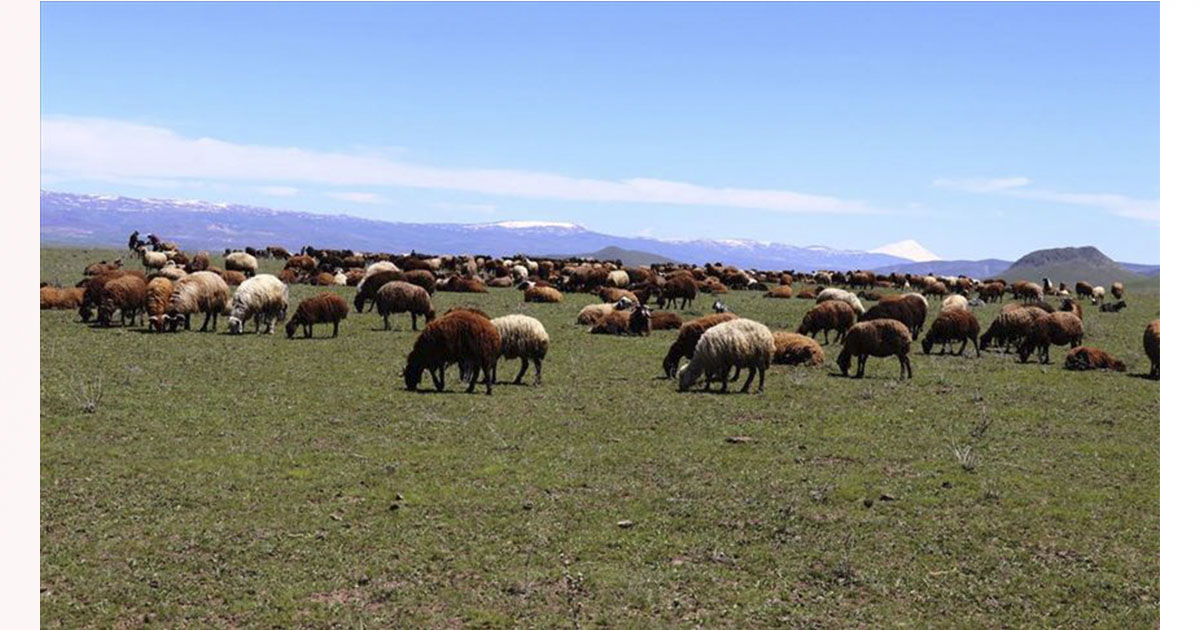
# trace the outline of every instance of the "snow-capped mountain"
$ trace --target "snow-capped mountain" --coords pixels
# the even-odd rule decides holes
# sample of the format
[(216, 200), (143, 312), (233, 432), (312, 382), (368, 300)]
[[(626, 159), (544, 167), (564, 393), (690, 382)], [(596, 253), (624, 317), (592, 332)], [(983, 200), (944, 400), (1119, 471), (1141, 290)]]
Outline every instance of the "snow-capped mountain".
[(888, 244), (869, 251), (872, 253), (885, 254), (902, 258), (916, 262), (923, 262), (941, 260), (943, 259), (927, 249), (914, 239), (910, 239)]
[(345, 215), (317, 214), (194, 200), (146, 199), (41, 191), (41, 236), (43, 243), (124, 246), (131, 231), (157, 234), (188, 249), (219, 249), (279, 245), (295, 250), (305, 245), (372, 251), (505, 255), (524, 253), (531, 255), (594, 252), (610, 247), (653, 253), (677, 261), (693, 263), (720, 262), (748, 268), (809, 270), (822, 269), (868, 269), (910, 261), (894, 255), (738, 239), (663, 240), (644, 237), (623, 237), (594, 232), (578, 224), (548, 221), (507, 221), (473, 224), (432, 223), (428, 224), (381, 221)]

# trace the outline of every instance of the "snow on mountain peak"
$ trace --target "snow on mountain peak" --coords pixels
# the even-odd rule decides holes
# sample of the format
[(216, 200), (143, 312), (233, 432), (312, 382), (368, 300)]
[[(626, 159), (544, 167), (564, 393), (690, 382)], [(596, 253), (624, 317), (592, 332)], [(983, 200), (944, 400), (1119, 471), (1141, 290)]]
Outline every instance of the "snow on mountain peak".
[(548, 228), (572, 230), (584, 230), (583, 226), (577, 224), (566, 222), (536, 221), (504, 221), (491, 223), (473, 224), (465, 226), (471, 228), (485, 228), (496, 227), (510, 229), (529, 229)]
[(924, 262), (937, 260), (941, 260), (940, 257), (927, 249), (914, 239), (909, 239), (884, 245), (875, 249), (870, 250), (870, 253), (885, 254), (907, 259), (916, 262)]

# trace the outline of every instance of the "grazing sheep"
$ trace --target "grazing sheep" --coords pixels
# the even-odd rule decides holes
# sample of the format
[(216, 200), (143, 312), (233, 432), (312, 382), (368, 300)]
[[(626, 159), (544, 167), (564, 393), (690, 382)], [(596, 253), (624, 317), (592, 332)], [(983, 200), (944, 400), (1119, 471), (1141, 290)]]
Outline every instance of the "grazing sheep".
[(628, 335), (649, 335), (651, 331), (651, 317), (649, 307), (639, 306), (629, 310), (614, 310), (603, 317), (590, 331), (593, 334)]
[(602, 319), (615, 310), (614, 304), (590, 304), (583, 307), (578, 313), (576, 322), (577, 324), (593, 326), (599, 323)]
[(228, 286), (219, 275), (210, 271), (200, 271), (188, 275), (177, 282), (170, 297), (167, 310), (169, 330), (175, 332), (182, 323), (184, 329), (190, 330), (190, 316), (195, 313), (204, 313), (205, 318), (200, 330), (205, 332), (211, 320), (215, 332), (218, 318), (222, 314), (229, 300)]
[[(519, 314), (512, 314), (490, 320), (500, 334), (500, 356), (506, 359), (521, 359), (521, 366), (513, 383), (520, 384), (530, 362), (534, 363), (535, 372), (534, 385), (541, 384), (542, 361), (547, 353), (550, 339), (542, 323), (535, 318)], [(496, 382), (496, 377), (493, 373), (492, 381)]]
[(1080, 346), (1069, 351), (1066, 356), (1064, 364), (1065, 369), (1082, 371), (1089, 370), (1110, 370), (1120, 372), (1126, 372), (1125, 364), (1106, 352), (1097, 348)]
[[(246, 275), (239, 271), (235, 271), (223, 269), (210, 269), (208, 271), (219, 275), (226, 284), (230, 287), (238, 286), (242, 283), (246, 281)], [(176, 281), (182, 278), (171, 278)]]
[(1043, 364), (1049, 363), (1049, 349), (1051, 345), (1069, 345), (1074, 348), (1080, 345), (1083, 334), (1083, 328), (1082, 321), (1072, 313), (1058, 311), (1047, 314), (1030, 311), (1036, 314), (1031, 331), (1025, 338), (1018, 350), (1019, 359), (1023, 364), (1035, 350)]
[(524, 292), (524, 301), (536, 303), (559, 303), (563, 301), (563, 297), (562, 293), (552, 287), (546, 286), (532, 286)]
[(1002, 301), (1005, 290), (1005, 285), (998, 282), (984, 283), (979, 289), (978, 294), (979, 299), (986, 303)]
[(696, 345), (703, 333), (713, 326), (736, 319), (737, 315), (730, 313), (719, 313), (698, 318), (684, 323), (662, 363), (665, 375), (669, 378), (673, 378), (677, 375), (678, 364), (681, 358), (692, 358)]
[(664, 311), (654, 311), (650, 313), (651, 325), (651, 330), (679, 329), (683, 324), (682, 318), (673, 313)]
[(967, 298), (959, 294), (954, 294), (945, 298), (942, 303), (941, 310), (943, 312), (955, 309), (969, 309), (969, 304)]
[(1127, 307), (1126, 301), (1122, 300), (1115, 303), (1106, 303), (1100, 305), (1100, 312), (1108, 312), (1115, 313)]
[(1010, 345), (1020, 346), (1024, 339), (1032, 330), (1035, 314), (1040, 309), (1022, 308), (1016, 308), (1008, 310), (1003, 310), (992, 323), (980, 339), (980, 350), (985, 350), (994, 343), (998, 346), (1003, 346), (1004, 352), (1008, 354)]
[(700, 286), (691, 276), (679, 275), (670, 278), (663, 284), (658, 299), (658, 308), (669, 308), (674, 306), (679, 299), (679, 308), (688, 308), (696, 296)]
[(1093, 288), (1091, 298), (1093, 305), (1095, 305), (1103, 302), (1105, 298), (1105, 290), (1103, 286), (1098, 286)]
[(122, 270), (112, 270), (95, 275), (80, 282), (76, 287), (83, 289), (83, 296), (79, 303), (78, 312), (82, 321), (87, 323), (92, 316), (92, 309), (98, 307), (101, 303), (104, 286), (109, 281), (123, 276), (130, 275), (145, 279), (144, 273), (140, 271)]
[(759, 380), (757, 393), (762, 393), (766, 371), (769, 367), (775, 351), (774, 336), (765, 325), (751, 320), (739, 318), (712, 326), (702, 334), (696, 345), (693, 357), (679, 372), (679, 391), (686, 391), (697, 381), (702, 373), (705, 377), (705, 390), (708, 390), (713, 380), (721, 378), (723, 392), (727, 391), (730, 369), (749, 368), (749, 374), (742, 388), (742, 393), (747, 393), (757, 372)]
[(1043, 291), (1040, 285), (1027, 281), (1017, 281), (1012, 284), (1011, 288), (1014, 298), (1026, 301), (1039, 301), (1043, 299)]
[(1070, 298), (1065, 298), (1058, 310), (1064, 312), (1069, 312), (1074, 314), (1081, 319), (1083, 315), (1082, 309), (1078, 302)]
[(1150, 361), (1149, 377), (1159, 378), (1160, 374), (1159, 348), (1160, 346), (1160, 320), (1156, 319), (1149, 323), (1143, 334), (1143, 347), (1146, 354)]
[(189, 263), (186, 264), (184, 270), (188, 273), (199, 271), (208, 270), (211, 264), (210, 258), (207, 252), (201, 251), (196, 254)]
[(295, 332), (298, 327), (303, 327), (304, 338), (311, 338), (313, 334), (313, 326), (318, 323), (333, 323), (333, 329), (331, 337), (337, 337), (339, 330), (339, 323), (349, 315), (349, 306), (345, 299), (335, 293), (327, 292), (307, 298), (300, 303), (290, 319), (285, 326), (285, 331), (289, 339), (293, 338)]
[(819, 343), (807, 336), (795, 333), (779, 332), (773, 332), (775, 349), (772, 361), (776, 364), (785, 365), (801, 365), (814, 366), (821, 365), (824, 361), (824, 353)]
[(100, 325), (109, 326), (113, 314), (119, 310), (121, 314), (121, 325), (125, 327), (127, 318), (129, 326), (135, 325), (138, 315), (144, 311), (146, 295), (146, 281), (141, 277), (130, 275), (125, 275), (106, 282), (102, 291), (97, 320)]
[(1125, 292), (1125, 288), (1122, 282), (1117, 281), (1112, 283), (1110, 291), (1114, 299), (1118, 300), (1122, 300)]
[[(362, 277), (359, 282), (360, 285), (368, 280), (373, 275), (384, 272), (390, 272), (401, 273), (401, 269), (395, 264), (386, 260), (376, 262), (367, 267)], [(405, 279), (402, 277), (397, 277), (394, 279)], [(382, 286), (382, 282), (375, 287)]]
[(630, 282), (629, 274), (623, 270), (613, 270), (607, 274), (605, 282), (608, 286), (620, 288), (627, 287)]
[(148, 274), (152, 270), (158, 270), (163, 268), (167, 263), (169, 259), (166, 253), (152, 251), (144, 248), (141, 253), (142, 263), (145, 270)]
[(884, 357), (897, 355), (901, 369), (901, 380), (907, 372), (908, 378), (912, 379), (912, 366), (908, 355), (912, 338), (907, 326), (900, 321), (889, 319), (877, 319), (858, 323), (847, 332), (843, 348), (837, 359), (837, 363), (843, 375), (848, 376), (852, 358), (858, 357), (858, 365), (855, 378), (863, 378), (867, 356)]
[(783, 285), (772, 288), (764, 294), (763, 298), (784, 299), (790, 299), (792, 296), (792, 290), (790, 286)]
[(830, 330), (836, 331), (834, 343), (843, 340), (845, 333), (857, 322), (857, 316), (852, 306), (845, 302), (838, 300), (829, 300), (817, 304), (807, 312), (796, 332), (814, 337), (819, 332), (824, 332), (825, 344), (829, 343), (828, 334)]
[(869, 321), (879, 319), (890, 319), (900, 321), (907, 326), (912, 336), (918, 336), (923, 329), (927, 314), (927, 302), (924, 297), (913, 293), (909, 293), (899, 296), (888, 296), (875, 305), (859, 318), (859, 321)]
[(1076, 297), (1081, 298), (1091, 298), (1092, 296), (1094, 287), (1089, 283), (1080, 281), (1075, 284)]
[(163, 332), (166, 327), (166, 315), (170, 297), (174, 288), (174, 283), (171, 279), (163, 277), (156, 277), (147, 282), (145, 308), (147, 314), (150, 331)]
[(82, 303), (85, 289), (81, 287), (63, 288), (43, 285), (40, 289), (40, 299), (41, 309), (65, 310), (78, 308)]
[(224, 264), (225, 269), (229, 271), (237, 271), (242, 273), (248, 278), (254, 276), (257, 271), (258, 266), (257, 259), (253, 256), (245, 252), (232, 252), (225, 257)]
[(471, 394), (474, 390), (478, 376), (482, 373), (487, 395), (491, 393), (496, 364), (500, 355), (501, 339), (498, 329), (489, 319), (468, 311), (453, 311), (427, 325), (417, 337), (404, 369), (405, 388), (415, 391), (425, 370), (429, 371), (437, 391), (443, 391), (445, 383), (445, 366), (457, 362), (470, 376), (470, 384), (466, 391)]
[(262, 323), (266, 322), (266, 334), (273, 334), (276, 323), (284, 320), (288, 309), (289, 293), (287, 285), (273, 275), (265, 274), (252, 277), (238, 287), (233, 296), (228, 324), (229, 333), (241, 334), (248, 319), (253, 318), (256, 334), (260, 331)]
[(860, 317), (865, 314), (866, 310), (857, 296), (849, 291), (835, 288), (826, 288), (819, 293), (816, 299), (817, 304), (832, 300), (840, 301), (845, 303), (852, 307), (856, 315)]
[(417, 331), (417, 319), (419, 315), (424, 315), (427, 324), (435, 318), (435, 312), (428, 292), (422, 287), (402, 281), (392, 281), (380, 287), (375, 297), (375, 303), (379, 313), (383, 318), (384, 330), (390, 330), (390, 314), (409, 312), (411, 316), (412, 331)]
[(925, 354), (929, 354), (934, 343), (942, 343), (941, 351), (943, 354), (947, 343), (951, 344), (951, 352), (953, 342), (962, 341), (962, 346), (957, 354), (962, 356), (969, 341), (975, 346), (977, 357), (981, 356), (978, 339), (980, 328), (979, 322), (973, 312), (968, 309), (960, 308), (949, 309), (942, 311), (931, 325), (929, 330), (922, 341), (922, 349)]
[(404, 281), (404, 272), (397, 270), (386, 270), (369, 274), (358, 284), (356, 294), (354, 298), (354, 309), (361, 314), (365, 305), (369, 302), (368, 312), (374, 308), (378, 290), (384, 285), (394, 281)]

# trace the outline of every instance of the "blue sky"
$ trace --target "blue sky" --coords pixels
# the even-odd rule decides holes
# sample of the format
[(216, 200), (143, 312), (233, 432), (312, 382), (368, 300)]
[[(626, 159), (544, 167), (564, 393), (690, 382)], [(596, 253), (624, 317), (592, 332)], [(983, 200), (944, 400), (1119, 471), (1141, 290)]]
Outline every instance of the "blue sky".
[(42, 188), (54, 190), (225, 201), (407, 221), (575, 221), (599, 232), (667, 238), (732, 237), (865, 250), (912, 237), (944, 258), (1012, 258), (1041, 247), (1094, 244), (1117, 260), (1159, 261), (1159, 8), (1150, 3), (445, 4), (43, 3), (41, 10)]

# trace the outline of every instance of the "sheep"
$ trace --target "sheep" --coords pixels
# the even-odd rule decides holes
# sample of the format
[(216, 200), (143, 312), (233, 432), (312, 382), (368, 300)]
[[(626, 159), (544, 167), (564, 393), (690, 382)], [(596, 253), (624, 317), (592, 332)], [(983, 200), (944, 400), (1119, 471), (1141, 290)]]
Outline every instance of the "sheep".
[(105, 284), (109, 281), (127, 275), (133, 275), (145, 279), (143, 272), (127, 270), (112, 270), (95, 275), (80, 282), (76, 287), (83, 288), (83, 294), (79, 303), (78, 312), (82, 322), (88, 322), (93, 314), (92, 309), (100, 305)]
[(515, 281), (518, 282), (526, 280), (529, 276), (529, 270), (526, 266), (519, 264), (514, 264), (511, 270), (511, 274)]
[(1149, 323), (1144, 332), (1143, 337), (1143, 347), (1146, 354), (1150, 361), (1150, 369), (1148, 375), (1153, 378), (1157, 379), (1160, 375), (1160, 320), (1156, 319)]
[(200, 330), (205, 332), (211, 320), (215, 332), (218, 318), (229, 301), (228, 286), (219, 275), (210, 271), (200, 271), (188, 275), (177, 282), (169, 299), (167, 313), (170, 332), (176, 331), (181, 323), (185, 329), (190, 329), (190, 318), (192, 313), (205, 313), (205, 318)]
[(264, 320), (267, 326), (265, 334), (273, 334), (276, 323), (284, 321), (288, 309), (289, 293), (287, 285), (273, 275), (266, 274), (253, 276), (240, 285), (234, 293), (228, 323), (229, 332), (233, 334), (241, 334), (248, 319), (253, 318), (255, 325), (255, 332), (258, 333)]
[(757, 393), (763, 393), (765, 373), (769, 367), (775, 351), (774, 336), (766, 326), (752, 320), (739, 318), (717, 324), (704, 332), (697, 343), (692, 359), (679, 372), (679, 392), (687, 391), (703, 372), (706, 392), (714, 379), (721, 378), (723, 392), (727, 391), (730, 369), (735, 368), (749, 368), (749, 374), (740, 392), (747, 393), (756, 373), (759, 378)]
[(627, 272), (623, 270), (613, 270), (608, 273), (605, 282), (609, 286), (619, 288), (627, 287), (630, 282), (630, 278)]
[(546, 286), (533, 286), (524, 291), (524, 301), (536, 303), (559, 303), (563, 301), (563, 297), (562, 293), (552, 287)]
[(114, 313), (119, 310), (121, 314), (121, 325), (125, 326), (128, 318), (128, 325), (135, 325), (138, 315), (144, 311), (146, 292), (146, 281), (141, 277), (129, 275), (124, 275), (108, 281), (103, 286), (97, 319), (98, 323), (103, 326), (108, 326)]
[(1119, 372), (1126, 372), (1125, 364), (1105, 351), (1093, 347), (1079, 346), (1069, 351), (1065, 357), (1064, 368), (1070, 370), (1111, 370)]
[(1123, 300), (1118, 301), (1120, 302), (1100, 304), (1100, 312), (1108, 312), (1115, 313), (1127, 307), (1127, 303)]
[(962, 346), (957, 354), (962, 356), (969, 341), (974, 345), (977, 357), (981, 356), (978, 339), (980, 328), (979, 322), (973, 312), (964, 308), (955, 308), (948, 310), (943, 309), (931, 325), (922, 342), (922, 349), (925, 354), (929, 354), (934, 343), (941, 343), (943, 354), (947, 343), (951, 343), (951, 351), (953, 351), (952, 345), (953, 341), (962, 341)]
[(1043, 291), (1040, 285), (1024, 280), (1012, 283), (1011, 288), (1014, 298), (1021, 299), (1025, 301), (1039, 301), (1043, 299)]
[(942, 303), (941, 310), (943, 312), (956, 309), (969, 309), (969, 304), (967, 298), (959, 294), (954, 294), (945, 298)]
[(1092, 296), (1094, 287), (1089, 283), (1082, 281), (1078, 281), (1075, 286), (1076, 296), (1079, 298), (1091, 298)]
[(602, 319), (615, 310), (614, 305), (605, 303), (606, 304), (590, 304), (585, 306), (579, 311), (576, 321), (577, 324), (593, 326), (600, 322)]
[[(246, 281), (246, 276), (243, 272), (224, 269), (209, 269), (208, 271), (219, 275), (226, 284), (230, 287), (238, 286), (242, 283)], [(176, 281), (182, 278), (171, 278)]]
[(614, 310), (606, 315), (589, 331), (593, 334), (630, 335), (649, 335), (651, 331), (651, 317), (649, 307), (639, 306), (629, 310)]
[(1031, 332), (1035, 316), (1034, 314), (1039, 309), (1021, 308), (1017, 308), (1009, 310), (1003, 310), (992, 323), (980, 339), (980, 350), (985, 350), (994, 342), (1003, 347), (1006, 354), (1009, 350), (1009, 346), (1014, 344), (1019, 347), (1027, 335)]
[(1105, 290), (1103, 286), (1097, 286), (1093, 288), (1091, 298), (1093, 305), (1095, 305), (1103, 302), (1105, 298)]
[(1049, 363), (1049, 346), (1054, 345), (1069, 345), (1072, 349), (1080, 345), (1083, 334), (1082, 321), (1072, 313), (1058, 311), (1042, 315), (1033, 310), (1035, 317), (1031, 331), (1025, 338), (1018, 350), (1018, 355), (1022, 363), (1026, 362), (1029, 357), (1035, 350), (1043, 364)]
[(501, 277), (494, 277), (487, 280), (485, 284), (487, 286), (499, 288), (508, 288), (514, 286), (514, 280), (512, 276), (505, 276)]
[(379, 313), (383, 318), (384, 330), (390, 330), (390, 314), (409, 312), (411, 316), (412, 331), (417, 331), (417, 319), (419, 315), (424, 315), (427, 324), (435, 318), (435, 312), (428, 292), (422, 287), (402, 281), (392, 281), (380, 287), (375, 297), (375, 303)]
[(168, 256), (164, 253), (142, 248), (141, 253), (141, 258), (143, 266), (147, 273), (153, 270), (157, 270), (163, 268), (169, 260)]
[(771, 289), (763, 295), (764, 298), (783, 299), (790, 299), (792, 296), (792, 290), (790, 286), (782, 285)]
[(1002, 300), (1005, 289), (1005, 285), (998, 282), (984, 283), (978, 290), (978, 298), (986, 303), (998, 301)]
[[(521, 359), (521, 367), (512, 383), (520, 384), (530, 362), (533, 362), (535, 370), (534, 385), (541, 384), (542, 361), (547, 353), (550, 339), (542, 323), (533, 317), (519, 314), (512, 314), (490, 320), (499, 332), (500, 338), (500, 356), (506, 359)], [(496, 380), (494, 373), (492, 379)]]
[(797, 365), (818, 366), (824, 362), (824, 353), (819, 343), (807, 336), (795, 333), (779, 332), (773, 332), (775, 349), (772, 361), (776, 364), (785, 365)]
[(346, 272), (346, 286), (356, 287), (360, 284), (366, 272), (361, 268), (353, 268)]
[(1123, 283), (1118, 281), (1114, 281), (1111, 286), (1110, 291), (1114, 299), (1118, 300), (1122, 300), (1124, 295), (1125, 289)]
[(675, 305), (676, 300), (679, 300), (680, 308), (688, 308), (696, 296), (699, 289), (698, 283), (691, 276), (678, 275), (668, 279), (661, 288), (658, 300), (658, 308), (669, 308)]
[[(360, 285), (368, 280), (371, 276), (385, 271), (390, 272), (400, 273), (401, 269), (395, 264), (386, 260), (376, 262), (367, 267), (362, 277), (359, 282)], [(382, 286), (382, 284), (378, 284), (377, 286)]]
[(284, 269), (295, 269), (302, 273), (311, 273), (317, 269), (317, 261), (311, 256), (301, 254), (290, 257), (284, 265)]
[(835, 288), (826, 288), (819, 293), (816, 299), (817, 304), (832, 300), (844, 302), (852, 308), (857, 316), (861, 317), (866, 311), (858, 297), (851, 292)]
[(166, 324), (166, 314), (170, 297), (173, 291), (174, 283), (171, 279), (163, 277), (156, 277), (147, 282), (145, 307), (150, 329), (157, 332), (164, 332)]
[(326, 272), (321, 272), (311, 277), (309, 284), (316, 286), (331, 286), (335, 284), (334, 278), (333, 274)]
[(339, 268), (333, 276), (333, 286), (346, 286), (347, 282), (347, 277), (345, 273)]
[(880, 319), (890, 319), (900, 321), (907, 326), (912, 336), (919, 335), (923, 328), (927, 313), (927, 301), (920, 295), (910, 293), (899, 296), (888, 296), (875, 305), (859, 318), (859, 322)]
[(817, 304), (806, 313), (796, 333), (815, 337), (817, 332), (824, 332), (825, 344), (829, 343), (828, 334), (831, 329), (835, 331), (835, 343), (841, 341), (847, 330), (857, 323), (857, 316), (852, 306), (845, 302), (838, 300), (829, 300)]
[(402, 273), (404, 281), (422, 288), (431, 296), (436, 292), (436, 279), (433, 273), (427, 270), (421, 269), (404, 270)]
[(208, 252), (201, 251), (194, 256), (190, 262), (186, 263), (184, 269), (187, 273), (191, 273), (195, 271), (200, 271), (209, 269), (211, 262)]
[(713, 326), (736, 319), (737, 315), (730, 313), (720, 313), (702, 317), (686, 322), (681, 327), (676, 339), (670, 347), (662, 363), (663, 370), (667, 378), (674, 378), (677, 373), (678, 364), (681, 358), (692, 358), (696, 345), (703, 333)]
[(405, 387), (410, 391), (415, 391), (425, 370), (429, 371), (437, 391), (443, 391), (445, 383), (445, 366), (451, 363), (459, 363), (471, 375), (467, 393), (473, 393), (478, 376), (482, 373), (487, 395), (491, 395), (495, 368), (501, 349), (501, 338), (496, 326), (488, 319), (474, 313), (463, 311), (453, 311), (432, 322), (419, 334), (409, 355), (404, 370)]
[(64, 288), (49, 286), (44, 286), (40, 288), (40, 306), (42, 310), (51, 309), (60, 310), (75, 309), (79, 307), (83, 300), (84, 292), (84, 288), (80, 287)]
[(717, 298), (714, 302), (712, 309), (715, 313), (724, 313), (729, 312), (727, 305), (721, 300)]
[(662, 311), (654, 311), (650, 313), (651, 325), (651, 329), (656, 330), (679, 329), (683, 324), (682, 318), (678, 315), (670, 312)]
[(245, 252), (233, 252), (225, 257), (224, 266), (226, 270), (242, 272), (247, 278), (254, 276), (257, 271), (258, 266), (257, 259), (253, 256)]
[(333, 323), (333, 329), (331, 337), (336, 338), (338, 334), (340, 321), (346, 318), (349, 313), (349, 305), (343, 297), (331, 292), (325, 292), (305, 299), (298, 306), (290, 319), (285, 326), (285, 331), (288, 339), (292, 339), (297, 328), (303, 327), (304, 338), (309, 338), (313, 337), (313, 326), (318, 323)]
[(374, 308), (378, 290), (386, 284), (395, 281), (404, 281), (404, 273), (398, 270), (385, 270), (367, 275), (358, 285), (356, 294), (354, 298), (354, 308), (360, 314), (369, 300), (368, 312)]
[[(1065, 298), (1058, 310), (1064, 312), (1069, 312), (1074, 314), (1081, 319), (1083, 315), (1082, 309), (1078, 302), (1070, 298)], [(1104, 310), (1102, 306), (1102, 310)]]
[(890, 319), (876, 319), (855, 324), (846, 334), (843, 348), (837, 359), (837, 363), (843, 375), (848, 377), (851, 359), (857, 357), (858, 361), (855, 378), (863, 378), (867, 356), (884, 357), (897, 355), (901, 369), (901, 380), (907, 374), (909, 379), (913, 377), (911, 363), (908, 355), (912, 338), (909, 328), (902, 322)]

